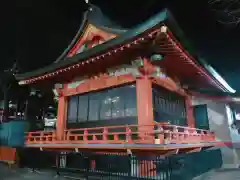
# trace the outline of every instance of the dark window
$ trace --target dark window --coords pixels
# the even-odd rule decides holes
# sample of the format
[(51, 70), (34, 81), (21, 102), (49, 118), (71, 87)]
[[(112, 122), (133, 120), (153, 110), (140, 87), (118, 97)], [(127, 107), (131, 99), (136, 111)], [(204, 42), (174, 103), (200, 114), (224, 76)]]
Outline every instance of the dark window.
[(68, 111), (68, 121), (71, 122), (76, 122), (77, 120), (78, 103), (78, 96), (73, 96), (69, 98)]
[(102, 97), (100, 101), (100, 119), (111, 119), (112, 115), (111, 106), (112, 106), (111, 93), (110, 95), (109, 91), (104, 91), (106, 92), (102, 92)]
[(78, 122), (83, 122), (87, 121), (88, 117), (88, 100), (89, 102), (88, 96), (84, 95), (77, 97), (79, 98), (78, 101)]
[(94, 121), (99, 120), (99, 115), (100, 103), (101, 93), (99, 92), (95, 93), (93, 93), (89, 95), (89, 119), (87, 120)]
[(169, 122), (170, 124), (181, 125), (186, 125), (186, 115), (185, 102), (184, 97), (160, 87), (154, 86), (153, 89), (153, 99), (154, 113), (154, 117), (155, 121), (160, 122)]
[(69, 99), (68, 112), (68, 123), (74, 123), (78, 122), (79, 123), (89, 121), (107, 120), (116, 119), (127, 117), (137, 117), (136, 102), (136, 89), (135, 85), (128, 85), (111, 89), (107, 89), (102, 91), (94, 92), (89, 93), (70, 97)]
[(193, 107), (193, 109), (195, 121), (196, 128), (203, 129), (204, 129), (208, 130), (209, 128), (209, 122), (207, 109), (207, 105), (205, 104), (201, 105), (197, 105)]
[(124, 114), (124, 104), (127, 99), (124, 97), (124, 93), (125, 91), (124, 87), (120, 87), (122, 88), (114, 89), (114, 90), (110, 92), (111, 100), (111, 107), (112, 113), (111, 113), (113, 118), (118, 118), (126, 116)]
[(137, 102), (136, 95), (136, 90), (134, 85), (130, 86), (129, 86), (124, 90), (127, 92), (122, 95), (125, 96), (125, 116), (130, 116), (128, 117), (135, 116), (137, 114), (136, 103)]

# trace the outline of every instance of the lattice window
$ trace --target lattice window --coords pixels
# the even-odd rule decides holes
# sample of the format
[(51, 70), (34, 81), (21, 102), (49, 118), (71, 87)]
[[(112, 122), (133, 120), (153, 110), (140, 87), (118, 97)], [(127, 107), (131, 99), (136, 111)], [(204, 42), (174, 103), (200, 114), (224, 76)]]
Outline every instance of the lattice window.
[(185, 102), (184, 98), (177, 94), (169, 91), (163, 88), (155, 86), (154, 88), (153, 86), (153, 99), (154, 113), (154, 117), (155, 121), (160, 122), (170, 122), (171, 124), (182, 125), (186, 125), (186, 113)]
[(69, 98), (68, 109), (68, 117), (67, 119), (68, 123), (80, 123), (88, 121), (109, 120), (113, 119), (117, 119), (127, 117), (137, 117), (136, 102), (136, 89), (135, 85), (126, 85), (128, 86), (123, 86), (111, 89), (107, 89), (102, 91), (88, 93), (81, 95), (73, 96)]

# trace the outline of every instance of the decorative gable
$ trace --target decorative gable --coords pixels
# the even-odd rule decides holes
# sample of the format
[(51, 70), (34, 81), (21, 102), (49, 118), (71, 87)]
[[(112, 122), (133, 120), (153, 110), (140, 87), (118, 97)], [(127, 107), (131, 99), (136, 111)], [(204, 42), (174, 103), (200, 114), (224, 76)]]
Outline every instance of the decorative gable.
[(82, 53), (82, 52), (94, 47), (105, 42), (114, 38), (118, 35), (114, 34), (105, 31), (97, 27), (92, 24), (88, 24), (85, 29), (85, 30), (80, 38), (74, 46), (69, 52), (67, 56), (70, 57), (77, 54)]

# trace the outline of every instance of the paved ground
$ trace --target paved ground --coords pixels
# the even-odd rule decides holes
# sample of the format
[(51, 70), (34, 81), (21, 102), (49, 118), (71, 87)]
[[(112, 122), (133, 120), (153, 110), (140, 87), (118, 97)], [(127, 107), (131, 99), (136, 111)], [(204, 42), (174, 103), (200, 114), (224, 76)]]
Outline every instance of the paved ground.
[(68, 178), (60, 177), (56, 177), (54, 173), (48, 172), (32, 172), (27, 169), (9, 169), (8, 167), (1, 165), (0, 166), (0, 180), (65, 180)]
[[(32, 172), (27, 169), (9, 169), (8, 167), (1, 165), (0, 166), (0, 180), (65, 180), (74, 179), (76, 178), (64, 177), (57, 177), (55, 173), (53, 172)], [(233, 169), (231, 170), (225, 170), (211, 171), (193, 179), (194, 180), (240, 180), (240, 169)]]
[(232, 169), (230, 170), (221, 170), (211, 171), (202, 175), (198, 177), (194, 178), (194, 180), (240, 180), (240, 169)]

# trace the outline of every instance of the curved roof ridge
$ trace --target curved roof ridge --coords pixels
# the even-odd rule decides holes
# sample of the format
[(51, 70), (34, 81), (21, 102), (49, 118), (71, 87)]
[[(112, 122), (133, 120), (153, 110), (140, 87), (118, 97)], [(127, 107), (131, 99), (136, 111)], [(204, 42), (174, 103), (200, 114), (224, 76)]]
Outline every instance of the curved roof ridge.
[[(150, 18), (150, 19), (139, 24), (133, 28), (130, 29), (126, 32), (121, 34), (118, 38), (114, 38), (105, 43), (90, 49), (89, 50), (76, 55), (72, 57), (68, 57), (67, 59), (69, 60), (65, 61), (61, 61), (65, 54), (63, 53), (67, 53), (71, 48), (69, 47), (64, 51), (56, 63), (52, 63), (44, 67), (39, 68), (31, 71), (19, 74), (14, 75), (18, 80), (22, 80), (29, 77), (35, 77), (48, 72), (71, 65), (86, 58), (95, 54), (96, 53), (102, 52), (107, 49), (125, 42), (131, 39), (136, 36), (137, 36), (146, 31), (152, 28), (160, 23), (162, 23), (167, 20), (167, 13), (166, 9), (165, 9), (161, 11), (156, 15)], [(86, 22), (87, 20), (87, 16), (90, 11), (86, 14)], [(80, 35), (82, 31), (79, 31), (78, 35)]]
[(59, 62), (66, 57), (68, 53), (76, 43), (81, 36), (84, 28), (87, 21), (87, 17), (89, 12), (89, 9), (87, 10), (83, 13), (83, 18), (79, 28), (76, 34), (68, 46), (61, 54), (53, 63), (57, 63)]
[(57, 63), (64, 59), (66, 57), (68, 53), (73, 47), (77, 42), (81, 36), (83, 34), (86, 23), (88, 22), (101, 29), (111, 33), (121, 34), (126, 32), (128, 30), (123, 28), (116, 25), (106, 16), (102, 12), (100, 8), (92, 4), (90, 4), (88, 9), (83, 13), (83, 17), (79, 28), (76, 34), (68, 46), (61, 54), (53, 63)]
[(97, 26), (98, 28), (98, 26), (103, 27), (107, 27), (111, 29), (120, 29), (118, 30), (124, 29), (124, 28), (115, 22), (110, 18), (102, 12), (102, 11), (99, 7), (92, 4), (90, 4), (90, 11), (88, 19), (90, 23), (91, 23)]
[(117, 29), (109, 27), (103, 26), (97, 26), (98, 28), (103, 30), (107, 32), (113, 33), (120, 34), (124, 33), (128, 31), (128, 29)]

